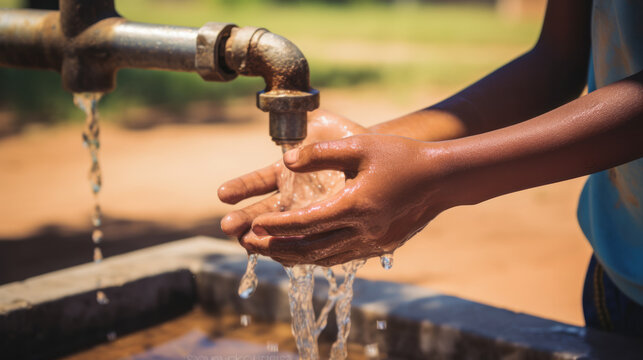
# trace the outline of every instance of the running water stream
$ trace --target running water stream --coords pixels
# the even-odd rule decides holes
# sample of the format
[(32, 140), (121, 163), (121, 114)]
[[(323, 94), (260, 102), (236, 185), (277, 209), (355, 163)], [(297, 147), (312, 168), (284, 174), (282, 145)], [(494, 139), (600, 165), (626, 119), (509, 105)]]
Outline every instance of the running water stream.
[[(103, 233), (100, 229), (102, 222), (102, 214), (99, 201), (99, 195), (102, 185), (102, 175), (98, 156), (100, 147), (99, 134), (100, 134), (99, 119), (97, 109), (97, 105), (103, 93), (76, 93), (74, 96), (74, 102), (86, 115), (85, 127), (82, 134), (83, 146), (87, 148), (91, 159), (91, 163), (89, 173), (89, 179), (92, 193), (94, 199), (93, 210), (91, 218), (93, 227), (94, 227), (91, 238), (95, 246), (93, 254), (93, 259), (94, 263), (100, 263), (103, 258), (102, 251), (100, 245), (103, 239)], [(96, 299), (99, 304), (104, 305), (109, 304), (109, 299), (101, 288), (101, 278), (97, 277), (97, 286)]]
[[(304, 264), (284, 268), (290, 280), (288, 293), (293, 333), (301, 359), (319, 359), (318, 338), (327, 324), (328, 315), (334, 307), (338, 330), (337, 339), (331, 349), (330, 360), (338, 360), (347, 358), (347, 340), (350, 330), (350, 313), (353, 294), (353, 284), (357, 270), (364, 265), (365, 260), (354, 260), (340, 266), (344, 274), (341, 283), (338, 283), (337, 278), (332, 268)], [(280, 198), (279, 203), (280, 211), (301, 208), (324, 199), (340, 190), (344, 185), (344, 173), (336, 171), (321, 171), (313, 173), (293, 173), (284, 166), (279, 183)], [(328, 297), (317, 318), (313, 306), (314, 274), (316, 269), (321, 269), (329, 284)], [(241, 281), (239, 295), (243, 298), (247, 298), (253, 293), (257, 283), (255, 270), (258, 255), (250, 254), (247, 269)], [(283, 152), (296, 148), (301, 144), (282, 145)]]

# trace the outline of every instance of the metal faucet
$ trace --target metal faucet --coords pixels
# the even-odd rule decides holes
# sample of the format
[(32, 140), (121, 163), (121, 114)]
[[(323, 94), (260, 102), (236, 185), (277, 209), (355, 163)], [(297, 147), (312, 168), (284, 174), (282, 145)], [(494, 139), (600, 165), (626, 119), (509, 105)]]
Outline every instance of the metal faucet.
[(277, 144), (298, 143), (306, 137), (307, 113), (319, 107), (319, 92), (311, 88), (308, 63), (302, 53), (292, 42), (263, 28), (249, 27), (238, 27), (234, 24), (210, 22), (199, 28), (139, 23), (122, 18), (116, 11), (113, 0), (60, 0), (60, 11), (0, 9), (0, 66), (45, 69), (61, 72), (63, 88), (71, 92), (110, 92), (116, 87), (116, 72), (122, 68), (133, 68), (196, 72), (206, 81), (229, 81), (239, 76), (262, 76), (267, 87), (257, 93), (257, 107), (269, 113), (270, 135)]

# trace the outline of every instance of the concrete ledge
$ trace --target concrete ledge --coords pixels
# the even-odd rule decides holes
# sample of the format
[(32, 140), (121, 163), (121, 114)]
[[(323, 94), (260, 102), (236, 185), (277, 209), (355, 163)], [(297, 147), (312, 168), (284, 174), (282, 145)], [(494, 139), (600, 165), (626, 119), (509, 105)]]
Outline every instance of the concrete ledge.
[[(411, 359), (643, 359), (643, 344), (636, 340), (493, 307), (455, 297), (440, 294), (425, 288), (404, 284), (355, 279), (350, 340), (363, 344), (378, 343), (381, 351), (392, 358)], [(245, 270), (246, 256), (242, 253), (237, 255), (207, 257), (197, 276), (197, 291), (201, 306), (213, 312), (230, 311), (246, 313), (265, 321), (290, 321), (287, 297), (288, 279), (280, 264), (260, 258), (257, 268), (259, 283), (256, 293), (246, 301), (236, 295), (239, 282)], [(315, 305), (318, 310), (325, 300), (327, 285), (325, 278), (316, 277)], [(387, 320), (387, 331), (381, 331), (376, 329), (376, 320)], [(331, 337), (335, 330), (334, 319), (329, 319), (329, 324), (325, 335)]]
[[(202, 253), (225, 253), (234, 246), (230, 242), (213, 241), (203, 238), (195, 238), (163, 245), (104, 260), (101, 264), (87, 264), (0, 286), (0, 359), (40, 359), (53, 357), (106, 341), (108, 332), (127, 333), (168, 319), (191, 309), (196, 301), (196, 288), (193, 274), (203, 262)], [(98, 277), (110, 302), (105, 306), (97, 304), (95, 294)]]
[[(3, 358), (46, 358), (71, 352), (105, 340), (107, 332), (124, 333), (145, 327), (187, 311), (196, 303), (210, 311), (247, 313), (265, 321), (290, 321), (287, 299), (287, 278), (281, 266), (271, 261), (260, 260), (257, 268), (260, 282), (257, 292), (248, 300), (239, 299), (236, 290), (247, 260), (245, 253), (236, 243), (201, 237), (166, 244), (105, 260), (100, 265), (88, 264), (5, 285), (0, 287), (0, 353)], [(356, 279), (351, 340), (365, 344), (378, 342), (381, 352), (388, 353), (390, 358), (491, 359), (641, 359), (643, 347), (638, 341), (500, 309), (437, 293), (411, 285)], [(96, 279), (98, 274), (110, 300), (109, 306), (99, 306), (95, 300)], [(326, 284), (325, 279), (319, 279), (315, 301), (320, 304), (325, 300)], [(385, 319), (389, 323), (386, 331), (376, 330), (375, 321)], [(331, 319), (326, 336), (331, 336), (335, 324)]]

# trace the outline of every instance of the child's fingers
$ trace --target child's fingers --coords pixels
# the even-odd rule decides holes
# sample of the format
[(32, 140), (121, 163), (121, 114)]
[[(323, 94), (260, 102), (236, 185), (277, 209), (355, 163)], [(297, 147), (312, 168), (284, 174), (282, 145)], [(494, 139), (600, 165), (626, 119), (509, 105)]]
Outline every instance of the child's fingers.
[(250, 197), (268, 193), (277, 189), (277, 181), (281, 168), (281, 163), (276, 163), (269, 166), (252, 172), (231, 180), (220, 186), (218, 190), (218, 195), (221, 201), (226, 203), (233, 204)]
[(279, 211), (277, 206), (279, 199), (279, 195), (273, 195), (269, 197), (242, 209), (233, 211), (224, 217), (221, 221), (221, 228), (223, 232), (231, 236), (239, 237), (250, 229), (253, 221), (256, 217), (264, 213), (270, 212)]

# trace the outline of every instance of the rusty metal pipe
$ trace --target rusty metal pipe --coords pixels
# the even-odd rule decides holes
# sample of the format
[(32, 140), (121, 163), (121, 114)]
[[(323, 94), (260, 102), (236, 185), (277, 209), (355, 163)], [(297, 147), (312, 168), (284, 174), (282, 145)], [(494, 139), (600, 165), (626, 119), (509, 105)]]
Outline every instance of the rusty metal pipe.
[(5, 10), (0, 11), (0, 66), (27, 68), (35, 68), (59, 71), (61, 67), (65, 39), (60, 28), (58, 12), (33, 10)]
[(269, 112), (270, 126), (270, 135), (277, 144), (298, 143), (306, 137), (307, 121), (306, 113), (319, 107), (319, 92), (310, 87), (310, 78), (308, 62), (300, 50), (290, 41), (263, 28), (246, 27), (232, 30), (230, 37), (226, 44), (225, 56), (226, 64), (232, 69), (242, 75), (263, 77), (266, 83), (266, 89), (257, 94), (257, 105), (261, 110)]
[(108, 29), (105, 35), (105, 43), (102, 47), (109, 53), (110, 60), (118, 68), (130, 68), (153, 69), (192, 72), (196, 71), (196, 40), (198, 33), (198, 29), (188, 27), (148, 24), (125, 21), (121, 21)]
[(0, 10), (0, 66), (46, 69), (60, 72), (64, 88), (72, 92), (108, 92), (115, 88), (115, 73), (122, 68), (138, 68), (196, 72), (204, 79), (210, 81), (229, 81), (239, 74), (249, 76), (262, 76), (266, 83), (266, 88), (257, 94), (257, 107), (270, 113), (270, 133), (274, 141), (280, 144), (300, 142), (306, 135), (306, 113), (319, 107), (319, 93), (310, 87), (308, 63), (299, 49), (289, 40), (260, 28), (249, 27), (239, 28), (232, 24), (220, 23), (209, 23), (198, 29), (194, 28), (137, 23), (128, 21), (117, 14), (112, 0), (60, 0), (60, 11), (13, 10), (9, 9)]
[[(61, 11), (0, 10), (0, 66), (45, 69), (61, 72), (64, 88), (72, 92), (108, 92), (115, 88), (115, 72), (122, 68), (134, 68), (176, 71), (197, 72), (207, 80), (226, 81), (237, 77), (235, 73), (217, 61), (220, 46), (234, 25), (210, 23), (201, 28), (195, 28), (130, 22), (120, 17), (103, 18), (72, 37), (65, 35)], [(82, 28), (78, 24), (73, 29)]]

